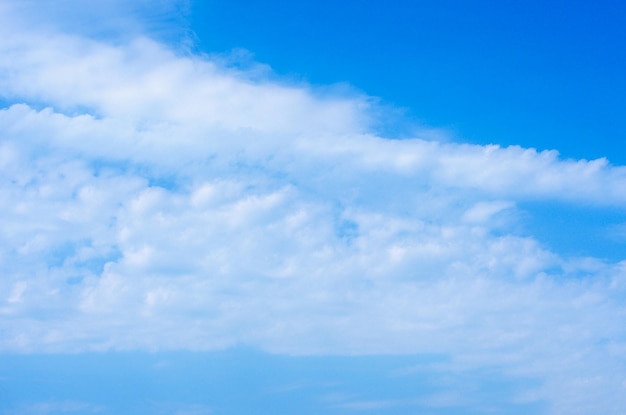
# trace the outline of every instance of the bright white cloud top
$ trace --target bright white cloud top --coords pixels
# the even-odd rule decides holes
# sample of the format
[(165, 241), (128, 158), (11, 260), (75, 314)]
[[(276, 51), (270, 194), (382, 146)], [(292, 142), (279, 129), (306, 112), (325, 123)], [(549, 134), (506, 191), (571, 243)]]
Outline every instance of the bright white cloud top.
[(8, 21), (22, 21), (14, 3), (4, 1), (0, 40), (0, 89), (8, 104), (0, 112), (0, 271), (0, 350), (7, 352), (68, 352), (121, 350), (216, 350), (242, 343), (280, 354), (359, 354), (442, 353), (453, 357), (449, 368), (499, 366), (510, 376), (535, 376), (543, 382), (519, 400), (551, 400), (554, 413), (617, 413), (626, 406), (626, 263), (567, 256), (549, 250), (538, 239), (520, 230), (518, 203), (530, 201), (626, 209), (626, 167), (613, 166), (606, 160), (562, 160), (556, 151), (542, 152), (519, 147), (479, 146), (419, 138), (391, 140), (374, 132), (382, 112), (369, 97), (280, 82), (262, 65), (238, 70), (213, 57), (180, 52), (148, 37), (106, 41), (52, 29), (26, 32)]

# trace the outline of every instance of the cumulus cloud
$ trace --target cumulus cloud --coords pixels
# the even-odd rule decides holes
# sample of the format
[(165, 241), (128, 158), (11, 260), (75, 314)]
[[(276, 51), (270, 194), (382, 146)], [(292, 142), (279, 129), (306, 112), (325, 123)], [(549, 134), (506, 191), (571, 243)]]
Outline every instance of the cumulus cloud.
[[(0, 30), (0, 90), (9, 104), (0, 111), (0, 350), (16, 352), (110, 350), (217, 349), (243, 343), (279, 353), (444, 353), (453, 356), (454, 365), (497, 365), (512, 376), (538, 376), (543, 383), (531, 396), (552, 400), (555, 413), (590, 413), (586, 405), (604, 405), (603, 413), (615, 413), (625, 402), (625, 316), (626, 262), (609, 263), (591, 258), (571, 258), (545, 248), (538, 239), (517, 231), (517, 203), (530, 200), (626, 207), (626, 169), (604, 160), (562, 160), (556, 152), (513, 147), (481, 146), (422, 139), (390, 140), (371, 131), (378, 111), (372, 98), (323, 92), (311, 87), (266, 79), (202, 55), (182, 53), (163, 43), (141, 35), (115, 42), (73, 31), (27, 30), (15, 23)], [(18, 23), (25, 19), (13, 2), (0, 3)]]

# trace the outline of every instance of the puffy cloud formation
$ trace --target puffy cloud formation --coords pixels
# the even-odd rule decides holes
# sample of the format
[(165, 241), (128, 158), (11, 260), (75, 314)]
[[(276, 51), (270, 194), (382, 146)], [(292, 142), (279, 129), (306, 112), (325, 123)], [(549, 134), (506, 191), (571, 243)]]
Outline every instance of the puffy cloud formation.
[(511, 376), (538, 377), (540, 385), (519, 400), (550, 400), (554, 413), (616, 413), (626, 405), (626, 302), (626, 262), (612, 263), (592, 258), (567, 257), (547, 249), (535, 238), (519, 231), (519, 203), (532, 200), (626, 208), (626, 168), (612, 166), (605, 160), (561, 160), (556, 152), (512, 147), (471, 145), (420, 139), (391, 140), (373, 133), (379, 111), (370, 98), (270, 80), (266, 68), (235, 69), (204, 55), (177, 52), (172, 46), (140, 36), (114, 41), (57, 30), (26, 30), (15, 2), (0, 4), (5, 13), (0, 30), (0, 87), (6, 103), (0, 114), (0, 350), (14, 352), (178, 349), (213, 350), (241, 343), (283, 353), (442, 353), (452, 356), (451, 368), (497, 366)]

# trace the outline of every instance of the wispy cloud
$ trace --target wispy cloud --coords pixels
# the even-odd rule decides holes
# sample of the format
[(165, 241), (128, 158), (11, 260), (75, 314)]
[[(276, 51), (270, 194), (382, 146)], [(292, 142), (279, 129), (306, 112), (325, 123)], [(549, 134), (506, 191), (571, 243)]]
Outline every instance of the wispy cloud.
[(377, 112), (373, 100), (360, 95), (322, 93), (309, 86), (283, 83), (227, 66), (206, 56), (184, 53), (144, 36), (113, 42), (53, 28), (40, 32), (19, 26), (25, 18), (14, 2), (4, 2), (2, 24), (0, 46), (0, 89), (11, 106), (0, 110), (0, 207), (1, 211), (0, 350), (21, 352), (139, 349), (217, 349), (242, 342), (280, 353), (448, 353), (461, 365), (502, 364), (510, 374), (544, 378), (543, 396), (550, 396), (563, 413), (586, 413), (585, 404), (600, 401), (606, 414), (624, 402), (624, 368), (626, 264), (569, 258), (548, 250), (536, 238), (515, 232), (516, 203), (529, 200), (626, 207), (626, 169), (602, 160), (561, 160), (555, 151), (542, 152), (518, 147), (481, 146), (420, 139), (388, 140), (371, 132)]
[(21, 405), (16, 408), (9, 410), (8, 414), (13, 415), (40, 415), (63, 414), (94, 414), (102, 412), (105, 408), (85, 402), (75, 401), (48, 401)]

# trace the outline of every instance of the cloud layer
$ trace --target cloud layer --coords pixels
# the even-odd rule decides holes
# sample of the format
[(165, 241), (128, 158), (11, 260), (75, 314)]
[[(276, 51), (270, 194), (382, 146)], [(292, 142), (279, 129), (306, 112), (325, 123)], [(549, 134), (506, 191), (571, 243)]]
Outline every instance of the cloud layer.
[[(613, 166), (606, 160), (562, 160), (555, 151), (542, 152), (518, 147), (481, 146), (419, 139), (391, 140), (373, 133), (379, 108), (366, 96), (330, 92), (271, 80), (265, 68), (236, 69), (208, 56), (179, 53), (174, 48), (142, 36), (116, 42), (50, 29), (39, 32), (6, 23), (0, 31), (0, 88), (8, 105), (0, 111), (0, 350), (13, 352), (176, 349), (213, 350), (244, 343), (270, 351), (298, 354), (442, 353), (451, 355), (457, 367), (494, 365), (512, 376), (537, 376), (543, 384), (520, 399), (551, 401), (555, 413), (615, 413), (626, 404), (625, 319), (626, 262), (608, 263), (599, 259), (563, 257), (520, 229), (518, 202), (534, 201), (621, 208), (626, 206), (626, 167)], [(12, 2), (2, 2), (2, 8), (21, 18)]]

